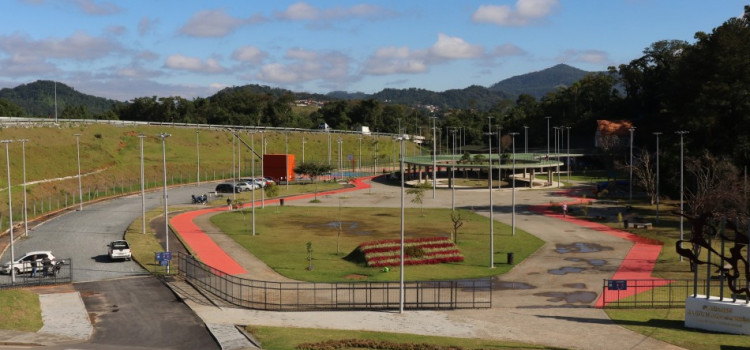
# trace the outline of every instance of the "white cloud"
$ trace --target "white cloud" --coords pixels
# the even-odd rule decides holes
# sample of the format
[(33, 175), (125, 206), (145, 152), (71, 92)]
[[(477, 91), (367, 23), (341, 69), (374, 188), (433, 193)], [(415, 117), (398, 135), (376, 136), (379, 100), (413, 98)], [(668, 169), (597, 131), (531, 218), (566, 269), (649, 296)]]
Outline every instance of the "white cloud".
[(507, 5), (481, 5), (472, 16), (472, 21), (480, 23), (491, 23), (502, 26), (524, 26), (534, 21), (545, 17), (551, 14), (559, 4), (559, 0), (518, 0), (515, 5), (514, 9)]
[(222, 37), (227, 35), (244, 25), (266, 21), (261, 15), (255, 15), (245, 19), (233, 17), (222, 10), (205, 10), (198, 12), (191, 17), (185, 25), (180, 29), (180, 33), (190, 36), (197, 37)]
[(599, 50), (580, 50), (567, 50), (557, 57), (557, 61), (562, 62), (578, 62), (599, 64), (606, 63), (610, 61), (608, 54), (606, 52)]
[(265, 82), (283, 84), (300, 84), (308, 82), (323, 80), (328, 84), (335, 86), (343, 86), (353, 79), (349, 71), (350, 59), (346, 56), (338, 52), (319, 52), (310, 50), (298, 49), (287, 50), (285, 58), (291, 61), (285, 64), (281, 63), (275, 63), (264, 65), (261, 69), (255, 76), (255, 78)]
[(259, 64), (267, 58), (268, 54), (254, 46), (246, 46), (235, 49), (231, 56), (233, 60), (255, 64)]
[(71, 0), (72, 3), (81, 9), (84, 13), (92, 15), (110, 15), (122, 12), (122, 8), (111, 2), (105, 1), (97, 3), (92, 0)]
[(152, 31), (155, 25), (158, 24), (159, 20), (155, 20), (150, 18), (146, 16), (143, 16), (139, 21), (137, 26), (138, 32), (139, 35), (143, 36)]
[(365, 4), (358, 4), (347, 8), (339, 7), (328, 9), (319, 9), (304, 2), (298, 2), (289, 6), (286, 10), (278, 12), (274, 15), (278, 19), (287, 20), (310, 21), (316, 21), (357, 18), (363, 18), (373, 20), (393, 16), (394, 13), (377, 6)]
[(514, 56), (525, 55), (526, 51), (519, 47), (515, 45), (508, 43), (495, 47), (492, 51), (492, 56), (497, 57)]
[(448, 36), (442, 33), (438, 33), (438, 41), (434, 44), (430, 50), (435, 57), (442, 59), (462, 59), (477, 58), (483, 55), (484, 50), (481, 46), (469, 44), (461, 38)]
[(80, 60), (88, 60), (100, 58), (123, 50), (119, 44), (107, 38), (93, 37), (83, 32), (77, 32), (67, 38), (52, 38), (36, 41), (32, 40), (27, 37), (18, 34), (14, 34), (9, 36), (0, 36), (0, 52), (4, 52), (11, 56), (31, 56)]
[(183, 70), (206, 73), (216, 73), (223, 72), (225, 69), (220, 65), (216, 59), (210, 58), (205, 61), (205, 62), (198, 58), (185, 56), (177, 54), (167, 57), (165, 63), (165, 67), (173, 69)]

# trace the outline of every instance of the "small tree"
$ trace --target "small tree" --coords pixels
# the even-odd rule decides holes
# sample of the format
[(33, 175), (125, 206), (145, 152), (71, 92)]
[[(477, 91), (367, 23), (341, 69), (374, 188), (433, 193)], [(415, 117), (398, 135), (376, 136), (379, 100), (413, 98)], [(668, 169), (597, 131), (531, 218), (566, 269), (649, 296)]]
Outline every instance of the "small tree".
[(312, 260), (313, 260), (312, 256), (313, 250), (312, 246), (312, 242), (307, 242), (306, 245), (307, 252), (308, 268), (306, 268), (310, 271), (314, 270), (313, 269)]
[(453, 224), (453, 237), (454, 243), (458, 244), (458, 229), (463, 226), (464, 222), (461, 215), (460, 211), (452, 211), (451, 214), (451, 220)]
[(423, 208), (423, 203), (424, 193), (426, 189), (432, 187), (426, 182), (422, 182), (413, 187), (406, 190), (406, 193), (415, 197), (411, 201), (412, 203), (416, 203), (420, 205), (420, 215), (424, 217)]
[(315, 195), (314, 200), (317, 201), (317, 195), (318, 189), (316, 181), (315, 181), (318, 176), (331, 172), (333, 170), (333, 166), (325, 164), (319, 163), (310, 162), (308, 163), (304, 163), (294, 168), (294, 173), (302, 174), (310, 177), (312, 182), (315, 184)]

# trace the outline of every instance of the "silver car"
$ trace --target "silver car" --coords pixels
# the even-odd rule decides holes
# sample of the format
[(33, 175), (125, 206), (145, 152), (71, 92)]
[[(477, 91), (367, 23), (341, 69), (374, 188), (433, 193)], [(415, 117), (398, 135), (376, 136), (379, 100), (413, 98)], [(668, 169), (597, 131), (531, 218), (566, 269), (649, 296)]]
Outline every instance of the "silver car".
[(123, 240), (118, 240), (111, 242), (108, 246), (108, 255), (111, 260), (123, 259), (130, 260), (132, 255), (130, 247), (127, 241)]
[(41, 272), (43, 269), (43, 265), (45, 258), (49, 259), (52, 266), (56, 265), (57, 261), (50, 251), (33, 251), (25, 254), (21, 257), (12, 262), (10, 260), (1, 266), (0, 273), (5, 274), (10, 274), (13, 268), (15, 272), (17, 274), (32, 272), (32, 261), (36, 262), (37, 271)]

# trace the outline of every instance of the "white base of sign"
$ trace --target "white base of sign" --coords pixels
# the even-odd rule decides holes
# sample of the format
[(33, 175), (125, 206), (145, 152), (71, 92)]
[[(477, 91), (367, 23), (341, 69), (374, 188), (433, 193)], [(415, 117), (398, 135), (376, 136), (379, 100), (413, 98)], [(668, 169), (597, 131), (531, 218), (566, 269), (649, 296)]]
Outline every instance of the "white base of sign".
[(685, 321), (686, 327), (733, 334), (743, 334), (750, 335), (750, 305), (746, 304), (744, 300), (738, 300), (733, 303), (731, 299), (724, 298), (724, 301), (719, 301), (718, 297), (712, 297), (708, 299), (703, 295), (698, 295), (694, 298), (689, 296), (686, 300)]

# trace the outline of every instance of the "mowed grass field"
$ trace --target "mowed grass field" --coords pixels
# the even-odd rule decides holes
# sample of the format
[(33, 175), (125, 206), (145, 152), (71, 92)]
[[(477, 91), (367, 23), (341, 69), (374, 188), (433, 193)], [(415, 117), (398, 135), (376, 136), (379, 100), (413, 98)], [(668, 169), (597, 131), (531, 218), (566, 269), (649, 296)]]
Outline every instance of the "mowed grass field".
[[(400, 238), (400, 208), (380, 208), (285, 206), (256, 209), (256, 236), (252, 235), (252, 218), (248, 209), (219, 214), (212, 217), (211, 221), (232, 238), (279, 273), (294, 280), (323, 282), (348, 281), (353, 279), (373, 281), (394, 281), (399, 279), (399, 268), (395, 267), (384, 273), (382, 268), (369, 267), (343, 259), (362, 242)], [(489, 230), (489, 219), (467, 211), (460, 211), (464, 224), (458, 232), (458, 246), (465, 258), (464, 262), (429, 265), (411, 265), (405, 267), (405, 278), (409, 280), (427, 280), (473, 278), (492, 276), (507, 272), (513, 266), (507, 264), (507, 252), (513, 252), (516, 264), (538, 249), (544, 242), (518, 228), (514, 237), (509, 226), (496, 222), (494, 232), (494, 269), (490, 269)], [(444, 236), (450, 237), (453, 226), (450, 209), (428, 209), (421, 216), (419, 208), (410, 208), (405, 211), (405, 238)], [(313, 269), (308, 271), (307, 242), (312, 243)]]

